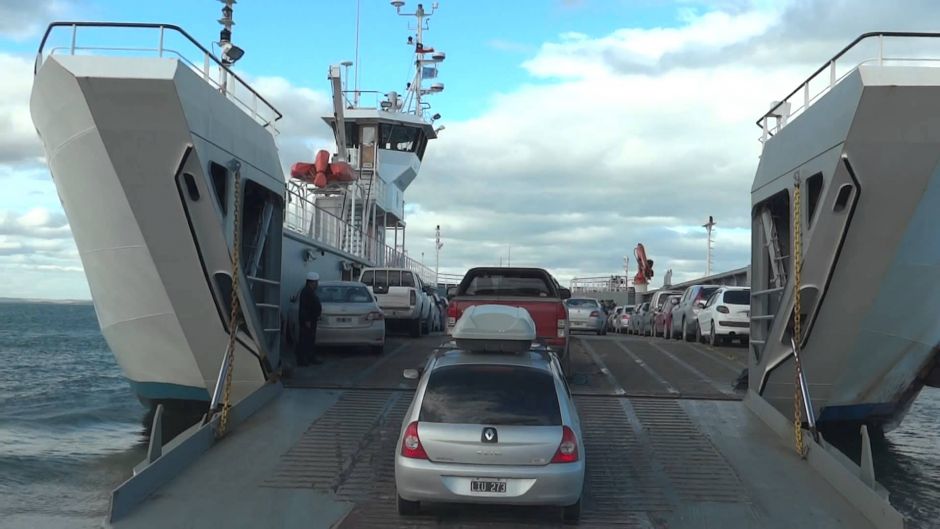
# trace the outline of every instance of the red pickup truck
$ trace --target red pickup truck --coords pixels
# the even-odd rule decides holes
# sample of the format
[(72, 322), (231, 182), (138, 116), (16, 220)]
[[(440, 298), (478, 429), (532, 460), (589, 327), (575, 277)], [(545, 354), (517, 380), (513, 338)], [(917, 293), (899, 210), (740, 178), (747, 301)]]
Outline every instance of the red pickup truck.
[(570, 291), (559, 286), (556, 280), (545, 270), (536, 268), (502, 267), (479, 267), (468, 270), (458, 287), (449, 290), (448, 321), (448, 334), (465, 310), (471, 306), (486, 304), (496, 304), (516, 306), (526, 309), (536, 324), (537, 340), (549, 346), (559, 353), (562, 365), (567, 371), (568, 363), (568, 341), (569, 329), (567, 309), (562, 301), (570, 297)]

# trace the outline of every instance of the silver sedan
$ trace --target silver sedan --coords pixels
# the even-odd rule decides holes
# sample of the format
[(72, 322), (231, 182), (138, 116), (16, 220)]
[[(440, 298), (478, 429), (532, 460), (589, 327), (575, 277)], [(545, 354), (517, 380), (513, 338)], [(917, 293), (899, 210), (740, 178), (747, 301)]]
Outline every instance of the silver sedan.
[(319, 284), (317, 293), (322, 305), (322, 313), (317, 328), (316, 344), (321, 345), (351, 345), (368, 346), (373, 353), (379, 354), (383, 352), (385, 340), (385, 325), (384, 316), (374, 297), (364, 283), (349, 281), (324, 281)]
[[(457, 350), (445, 351), (434, 354), (424, 369), (412, 403), (403, 421), (395, 459), (395, 474), (399, 512), (406, 515), (418, 512), (421, 502), (489, 503), (556, 506), (562, 507), (564, 520), (573, 521), (579, 519), (585, 466), (579, 417), (554, 354), (535, 351), (519, 354), (472, 354)], [(417, 370), (405, 370), (406, 379), (419, 377)]]

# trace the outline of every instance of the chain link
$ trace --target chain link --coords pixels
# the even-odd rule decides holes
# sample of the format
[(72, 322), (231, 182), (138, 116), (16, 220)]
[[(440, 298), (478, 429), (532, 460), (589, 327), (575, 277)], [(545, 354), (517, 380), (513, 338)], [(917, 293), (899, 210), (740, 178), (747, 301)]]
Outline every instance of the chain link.
[(231, 391), (234, 367), (236, 341), (239, 324), (239, 314), (240, 310), (239, 297), (240, 241), (240, 220), (241, 200), (240, 177), (240, 167), (236, 166), (234, 174), (233, 239), (232, 266), (231, 307), (229, 330), (229, 340), (227, 350), (227, 362), (228, 368), (225, 378), (223, 396), (217, 438), (225, 435), (228, 425), (229, 414), (231, 406)]
[(801, 342), (801, 262), (802, 258), (801, 225), (801, 191), (800, 182), (797, 177), (794, 184), (793, 201), (793, 257), (792, 261), (794, 284), (793, 332), (794, 340), (794, 415), (793, 421), (795, 445), (796, 451), (801, 457), (805, 457), (807, 452), (803, 437), (802, 420), (802, 414), (804, 405), (802, 396), (800, 376), (801, 367), (798, 352)]

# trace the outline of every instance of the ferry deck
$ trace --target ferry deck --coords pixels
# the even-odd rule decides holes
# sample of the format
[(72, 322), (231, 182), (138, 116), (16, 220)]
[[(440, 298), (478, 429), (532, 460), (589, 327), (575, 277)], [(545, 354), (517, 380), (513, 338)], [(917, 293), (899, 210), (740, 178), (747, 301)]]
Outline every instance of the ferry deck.
[[(883, 489), (864, 486), (834, 454), (809, 440), (810, 455), (802, 461), (785, 433), (787, 425), (762, 420), (761, 402), (732, 386), (746, 363), (747, 349), (635, 337), (577, 335), (572, 341), (572, 374), (569, 381), (581, 414), (587, 469), (580, 527), (667, 528), (840, 528), (903, 527), (901, 517), (888, 503)], [(347, 351), (323, 352), (324, 364), (306, 368), (242, 402), (258, 410), (250, 415), (236, 408), (234, 429), (214, 445), (201, 433), (212, 430), (195, 428), (163, 448), (162, 456), (114, 492), (111, 525), (117, 528), (185, 527), (329, 527), (350, 528), (423, 527), (561, 527), (560, 508), (423, 505), (421, 515), (401, 518), (396, 511), (393, 457), (401, 422), (412, 397), (415, 381), (402, 379), (402, 369), (420, 366), (444, 337), (434, 336), (419, 339), (391, 338), (382, 357)]]

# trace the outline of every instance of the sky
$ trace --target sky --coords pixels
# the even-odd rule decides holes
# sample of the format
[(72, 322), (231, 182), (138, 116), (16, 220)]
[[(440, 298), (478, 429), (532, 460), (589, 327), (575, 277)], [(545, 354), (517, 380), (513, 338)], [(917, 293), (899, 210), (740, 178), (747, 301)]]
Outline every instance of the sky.
[[(746, 266), (750, 259), (750, 187), (761, 150), (756, 118), (860, 33), (878, 30), (934, 31), (940, 4), (932, 0), (514, 0), (441, 0), (424, 41), (448, 55), (438, 78), (447, 88), (430, 101), (446, 129), (429, 145), (421, 173), (407, 191), (408, 254), (434, 264), (434, 226), (442, 229), (441, 272), (461, 273), (471, 266), (505, 263), (511, 251), (512, 264), (548, 267), (565, 285), (570, 278), (622, 273), (624, 259), (641, 242), (655, 263), (654, 288), (669, 268), (676, 283), (705, 275), (705, 220), (715, 216), (713, 272)], [(145, 21), (179, 24), (205, 45), (218, 38), (219, 2), (212, 0), (133, 2), (113, 0), (0, 0), (0, 227), (0, 298), (89, 299), (82, 266), (28, 113), (34, 54), (45, 27), (52, 20)], [(355, 59), (357, 0), (240, 0), (235, 6), (233, 41), (247, 52), (235, 68), (285, 114), (278, 142), (283, 166), (309, 158), (333, 140), (318, 116), (329, 113), (328, 65)], [(412, 57), (405, 42), (409, 19), (397, 17), (387, 0), (360, 0), (359, 85), (363, 90), (404, 91)], [(129, 45), (152, 45), (140, 35), (121, 35)]]

